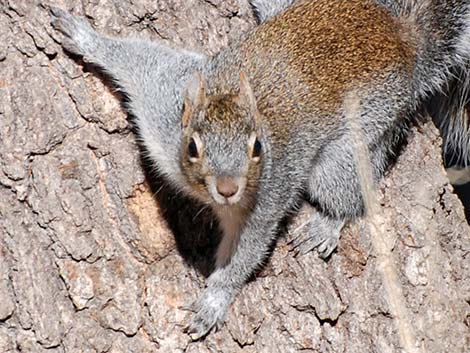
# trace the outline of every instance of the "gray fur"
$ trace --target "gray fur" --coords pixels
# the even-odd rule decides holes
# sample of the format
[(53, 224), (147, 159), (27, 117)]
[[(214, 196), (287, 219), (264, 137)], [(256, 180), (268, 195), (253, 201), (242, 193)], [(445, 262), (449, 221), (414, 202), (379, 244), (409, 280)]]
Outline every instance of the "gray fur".
[(286, 9), (298, 0), (249, 0), (250, 3), (260, 24), (266, 21), (275, 16), (281, 12)]
[[(313, 123), (295, 127), (286, 146), (276, 145), (270, 125), (263, 125), (263, 165), (258, 186), (257, 199), (242, 231), (237, 249), (227, 265), (219, 268), (209, 277), (206, 288), (196, 304), (190, 328), (193, 338), (202, 337), (223, 322), (227, 309), (248, 278), (263, 262), (275, 237), (279, 222), (296, 203), (304, 190), (319, 208), (320, 212), (313, 216), (308, 234), (303, 244), (308, 248), (320, 245), (323, 256), (328, 256), (336, 247), (342, 225), (349, 220), (362, 215), (364, 206), (353, 157), (354, 136), (343, 119), (343, 111), (336, 111), (331, 126)], [(180, 141), (182, 136), (181, 117), (183, 102), (183, 92), (195, 70), (201, 70), (208, 78), (208, 84), (215, 94), (237, 89), (239, 69), (243, 66), (256, 67), (249, 75), (255, 77), (260, 73), (255, 70), (267, 70), (276, 77), (276, 83), (280, 88), (295, 87), (297, 94), (307, 90), (300, 82), (284, 81), (282, 62), (271, 63), (275, 69), (263, 68), (263, 63), (246, 63), (235, 45), (211, 60), (200, 54), (145, 41), (113, 39), (99, 35), (84, 21), (78, 19), (59, 9), (53, 9), (53, 25), (64, 34), (62, 46), (73, 53), (84, 56), (85, 60), (102, 68), (129, 98), (128, 108), (134, 117), (139, 136), (156, 168), (180, 189), (189, 193), (194, 192), (185, 181), (180, 162)], [(420, 21), (417, 27), (420, 42), (418, 60), (412, 77), (392, 71), (358, 90), (362, 109), (360, 124), (370, 150), (375, 179), (380, 178), (387, 165), (391, 147), (402, 131), (400, 127), (404, 116), (413, 112), (425, 97), (441, 88), (451, 67), (465, 62), (470, 42), (468, 1), (418, 1), (399, 2), (399, 7), (390, 1), (382, 0), (383, 4), (410, 21)], [(294, 0), (251, 0), (261, 22), (279, 13), (292, 4)], [(304, 115), (305, 122), (316, 114), (314, 101), (294, 113)], [(218, 162), (213, 165), (226, 165), (223, 154), (217, 153)], [(269, 114), (270, 103), (260, 107), (262, 113)], [(445, 30), (447, 25), (458, 34)], [(259, 100), (262, 93), (254, 91)], [(427, 8), (429, 3), (440, 6)], [(435, 34), (432, 26), (438, 26)]]
[[(304, 123), (313, 119), (308, 117), (300, 119), (302, 125), (294, 126), (287, 144), (281, 147), (274, 139), (265, 139), (270, 153), (265, 155), (264, 161), (271, 167), (263, 171), (258, 191), (259, 199), (242, 233), (237, 251), (228, 265), (216, 271), (216, 280), (209, 281), (208, 292), (213, 288), (224, 288), (223, 293), (233, 298), (249, 275), (259, 266), (261, 260), (253, 254), (254, 249), (260, 255), (274, 239), (273, 225), (278, 223), (295, 201), (292, 195), (297, 195), (300, 190), (306, 188), (310, 198), (318, 205), (323, 214), (312, 217), (310, 235), (303, 244), (321, 245), (322, 254), (329, 255), (337, 245), (341, 226), (347, 221), (363, 214), (364, 206), (354, 158), (354, 142), (357, 137), (348, 128), (340, 110), (332, 120), (327, 119), (328, 124), (311, 125)], [(388, 148), (396, 137), (395, 129), (410, 112), (414, 111), (428, 93), (440, 89), (449, 66), (459, 62), (458, 46), (450, 47), (426, 27), (418, 27), (419, 34), (418, 59), (410, 76), (403, 71), (391, 71), (359, 90), (362, 108), (360, 125), (364, 131), (365, 141), (371, 151), (374, 176), (376, 180), (382, 175), (388, 163)], [(268, 64), (263, 57), (265, 48), (258, 53), (255, 48), (249, 46), (247, 57), (252, 61), (246, 62), (244, 48), (236, 46), (226, 50), (210, 61), (206, 73), (214, 94), (236, 91), (237, 73), (242, 66), (254, 80), (254, 88), (262, 115), (282, 115), (285, 108), (293, 116), (316, 115), (314, 100), (302, 106), (302, 110), (292, 107), (283, 107), (269, 99), (270, 93), (264, 91), (264, 81), (256, 82), (258, 77), (269, 80), (278, 72), (287, 72), (282, 66), (284, 62), (274, 57), (272, 62)], [(290, 81), (292, 76), (275, 76), (276, 87), (288, 92), (291, 99), (302, 101), (302, 93), (308, 90)], [(197, 320), (191, 322), (191, 327), (196, 336), (203, 335), (210, 330), (213, 317), (202, 319), (204, 309), (196, 314)], [(414, 20), (415, 16), (424, 14), (426, 10), (412, 8), (408, 16)], [(431, 34), (439, 48), (428, 48)], [(223, 319), (224, 310), (218, 307), (217, 322)], [(444, 6), (437, 6), (438, 10), (452, 11)], [(427, 14), (430, 22), (434, 21), (433, 14)], [(231, 156), (231, 150), (228, 146), (226, 156)], [(458, 42), (459, 38), (446, 38)], [(279, 105), (270, 111), (274, 103)], [(218, 161), (218, 165), (224, 165), (224, 161)], [(271, 126), (265, 126), (265, 130), (269, 131)], [(448, 48), (449, 52), (439, 53)], [(287, 91), (282, 87), (291, 87)]]
[[(449, 44), (448, 40), (440, 40), (437, 35), (438, 42), (425, 43), (429, 35), (424, 36), (423, 46), (435, 47), (428, 54), (421, 66), (424, 68), (416, 73), (424, 78), (416, 80), (421, 95), (431, 96), (430, 105), (426, 105), (441, 133), (444, 143), (443, 150), (448, 159), (448, 163), (466, 165), (470, 165), (470, 115), (465, 107), (470, 103), (470, 79), (468, 74), (469, 68), (468, 60), (470, 31), (469, 21), (464, 14), (468, 12), (468, 1), (451, 1), (395, 0), (375, 0), (389, 10), (394, 16), (404, 19), (409, 19), (414, 22), (416, 18), (420, 18), (425, 23), (430, 20), (427, 4), (445, 4), (440, 9), (441, 16), (432, 21), (439, 25), (430, 27), (433, 31), (437, 31), (440, 25), (444, 29), (444, 33), (451, 28), (455, 28), (455, 20), (460, 23), (462, 29), (466, 28), (465, 33), (458, 39), (454, 38), (454, 48), (458, 47), (457, 53), (441, 48)], [(260, 24), (277, 15), (301, 0), (250, 0)], [(430, 66), (434, 72), (424, 72), (428, 61), (436, 63)], [(430, 83), (425, 79), (432, 77)], [(455, 9), (455, 14), (450, 10)], [(441, 87), (437, 92), (436, 87)], [(453, 23), (449, 27), (448, 23)]]
[(470, 116), (468, 108), (470, 103), (470, 77), (469, 73), (470, 65), (468, 65), (462, 68), (458, 68), (454, 78), (449, 82), (447, 90), (432, 97), (430, 106), (430, 110), (434, 121), (440, 130), (443, 140), (443, 148), (447, 164), (451, 165), (455, 164), (465, 166), (470, 166)]
[[(414, 22), (418, 20), (422, 23), (429, 25), (426, 29), (423, 25), (420, 31), (421, 46), (424, 54), (419, 59), (415, 76), (416, 92), (421, 96), (431, 97), (426, 105), (444, 140), (443, 148), (449, 165), (454, 163), (465, 165), (470, 164), (470, 117), (466, 107), (470, 102), (469, 56), (470, 50), (470, 19), (469, 14), (470, 2), (466, 0), (453, 0), (449, 1), (431, 0), (427, 1), (417, 0), (376, 0), (392, 12), (397, 17)], [(459, 35), (453, 34), (454, 29)]]
[(464, 65), (468, 62), (470, 50), (470, 33), (469, 24), (470, 2), (466, 0), (398, 0), (394, 1), (386, 0), (378, 1), (384, 4), (403, 21), (407, 21), (416, 27), (419, 53), (414, 74), (414, 90), (416, 94), (416, 101), (420, 103), (423, 98), (443, 89), (443, 85), (449, 80), (450, 71), (454, 66)]
[(160, 43), (133, 39), (119, 39), (106, 37), (95, 32), (87, 21), (70, 15), (69, 13), (58, 8), (52, 8), (53, 17), (52, 25), (64, 35), (61, 44), (69, 52), (82, 56), (86, 62), (96, 65), (102, 69), (128, 98), (127, 109), (135, 118), (134, 123), (138, 131), (138, 138), (145, 147), (149, 154), (149, 159), (153, 161), (156, 168), (179, 188), (186, 189), (186, 184), (179, 165), (179, 144), (174, 142), (181, 140), (181, 109), (183, 102), (183, 93), (188, 82), (193, 76), (195, 71), (200, 69), (207, 59), (204, 55), (181, 49), (176, 49)]
[(345, 219), (337, 219), (326, 216), (320, 212), (316, 211), (310, 219), (307, 225), (307, 231), (305, 232), (303, 227), (296, 232), (295, 237), (291, 243), (298, 253), (305, 254), (316, 248), (320, 256), (325, 259), (329, 257), (336, 247), (340, 237), (340, 232), (345, 223)]

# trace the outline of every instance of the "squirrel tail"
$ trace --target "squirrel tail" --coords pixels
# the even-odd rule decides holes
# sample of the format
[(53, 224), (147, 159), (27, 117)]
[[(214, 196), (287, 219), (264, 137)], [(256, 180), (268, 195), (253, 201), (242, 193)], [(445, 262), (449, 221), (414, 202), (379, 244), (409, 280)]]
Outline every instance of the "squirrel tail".
[(440, 131), (444, 142), (443, 148), (446, 164), (447, 166), (458, 165), (467, 167), (470, 166), (470, 64), (465, 67), (455, 70), (455, 75), (450, 81), (445, 91), (441, 91), (430, 100), (429, 111)]
[(416, 34), (417, 55), (414, 76), (414, 90), (416, 94), (416, 103), (426, 98), (430, 112), (444, 139), (444, 150), (447, 156), (451, 156), (454, 163), (470, 164), (470, 94), (470, 76), (467, 72), (470, 68), (470, 0), (377, 0), (403, 21), (411, 26)]
[(447, 82), (452, 73), (452, 69), (465, 63), (470, 59), (470, 0), (381, 0), (388, 4), (389, 9), (409, 25), (416, 34), (414, 39), (417, 47), (417, 55), (414, 75), (417, 95), (425, 97), (439, 89)]

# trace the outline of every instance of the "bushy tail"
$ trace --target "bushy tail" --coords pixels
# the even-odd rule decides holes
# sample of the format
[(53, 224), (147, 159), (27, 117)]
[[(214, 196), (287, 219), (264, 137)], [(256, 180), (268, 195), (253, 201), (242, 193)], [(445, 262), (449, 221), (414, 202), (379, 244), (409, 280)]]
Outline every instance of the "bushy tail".
[(418, 55), (415, 68), (415, 78), (418, 95), (423, 95), (433, 93), (442, 88), (443, 84), (448, 81), (454, 67), (464, 64), (470, 57), (470, 0), (378, 0), (383, 3), (415, 32)]
[(409, 25), (416, 34), (417, 48), (418, 52), (414, 75), (416, 101), (420, 102), (429, 97), (429, 109), (444, 138), (444, 149), (447, 155), (453, 157), (455, 162), (466, 164), (470, 162), (470, 130), (469, 126), (470, 90), (470, 83), (468, 71), (470, 67), (470, 0), (377, 0), (396, 16)]
[(438, 127), (441, 133), (444, 143), (444, 154), (447, 166), (458, 165), (467, 167), (470, 166), (470, 64), (462, 68), (458, 68), (445, 90), (440, 92), (431, 98), (429, 106), (429, 110), (435, 123)]

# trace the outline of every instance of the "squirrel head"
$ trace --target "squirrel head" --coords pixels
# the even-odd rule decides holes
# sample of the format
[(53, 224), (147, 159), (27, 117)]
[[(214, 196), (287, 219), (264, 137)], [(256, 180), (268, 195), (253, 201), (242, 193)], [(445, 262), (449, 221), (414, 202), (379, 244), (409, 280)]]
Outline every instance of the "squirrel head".
[(221, 205), (237, 205), (249, 208), (253, 202), (261, 172), (264, 154), (263, 137), (255, 97), (245, 74), (241, 72), (239, 90), (237, 94), (208, 95), (205, 80), (200, 74), (196, 75), (190, 83), (187, 89), (182, 120), (183, 136), (181, 148), (181, 166), (195, 196), (206, 203), (215, 203)]

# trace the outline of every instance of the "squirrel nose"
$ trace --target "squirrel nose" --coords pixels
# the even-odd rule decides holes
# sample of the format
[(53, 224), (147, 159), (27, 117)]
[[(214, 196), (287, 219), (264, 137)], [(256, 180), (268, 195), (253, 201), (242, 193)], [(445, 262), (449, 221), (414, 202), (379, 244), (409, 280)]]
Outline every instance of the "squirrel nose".
[(222, 196), (226, 198), (233, 196), (237, 193), (239, 188), (236, 182), (231, 178), (224, 177), (222, 178), (217, 179), (216, 186), (217, 192)]

